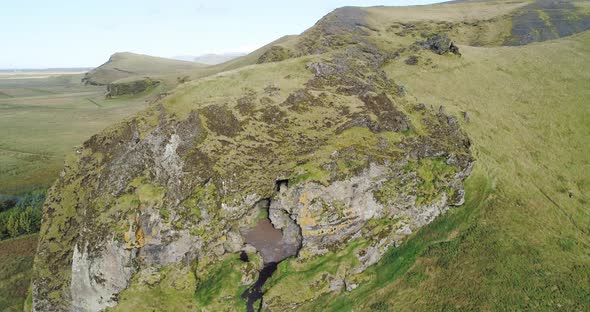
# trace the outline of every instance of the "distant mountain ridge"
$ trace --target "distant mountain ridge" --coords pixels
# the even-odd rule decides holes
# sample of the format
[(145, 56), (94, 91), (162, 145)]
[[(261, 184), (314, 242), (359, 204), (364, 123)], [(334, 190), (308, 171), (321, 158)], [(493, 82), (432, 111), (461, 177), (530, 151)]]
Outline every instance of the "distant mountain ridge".
[(223, 63), (248, 54), (241, 52), (232, 52), (230, 53), (220, 53), (222, 54), (211, 53), (195, 56), (189, 55), (185, 55), (175, 56), (171, 59), (186, 61), (194, 62), (206, 65), (215, 65)]

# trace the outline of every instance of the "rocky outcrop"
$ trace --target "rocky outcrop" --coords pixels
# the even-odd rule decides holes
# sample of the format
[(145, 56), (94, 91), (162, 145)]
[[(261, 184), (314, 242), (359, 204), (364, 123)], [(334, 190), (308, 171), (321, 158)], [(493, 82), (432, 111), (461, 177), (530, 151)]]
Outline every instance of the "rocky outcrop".
[(76, 311), (99, 311), (116, 305), (115, 296), (127, 287), (130, 279), (135, 270), (133, 264), (131, 251), (124, 248), (121, 244), (114, 241), (110, 241), (105, 244), (104, 249), (98, 256), (91, 256), (88, 251), (87, 245), (81, 247), (76, 244), (72, 259), (72, 274), (70, 288), (72, 296), (72, 309)]
[(443, 34), (435, 34), (425, 39), (427, 40), (417, 42), (418, 45), (426, 49), (428, 49), (437, 54), (441, 55), (446, 53), (450, 53), (460, 55), (459, 49), (453, 42), (446, 34), (442, 33)]
[(147, 77), (141, 78), (130, 78), (122, 80), (118, 80), (107, 85), (107, 98), (116, 97), (126, 95), (133, 95), (141, 93), (159, 84), (159, 81), (153, 80)]

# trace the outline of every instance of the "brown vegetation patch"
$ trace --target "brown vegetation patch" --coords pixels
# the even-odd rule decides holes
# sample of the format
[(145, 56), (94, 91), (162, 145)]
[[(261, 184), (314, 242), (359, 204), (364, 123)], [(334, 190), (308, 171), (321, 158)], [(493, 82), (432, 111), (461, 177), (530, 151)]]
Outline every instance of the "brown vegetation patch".
[(208, 129), (220, 135), (229, 137), (233, 137), (242, 130), (239, 121), (227, 107), (222, 105), (210, 105), (200, 111), (206, 119), (206, 124)]
[(396, 109), (393, 103), (385, 93), (375, 95), (365, 94), (359, 97), (364, 102), (367, 109), (378, 117), (379, 125), (379, 129), (382, 131), (407, 131), (410, 127), (410, 122), (406, 115)]

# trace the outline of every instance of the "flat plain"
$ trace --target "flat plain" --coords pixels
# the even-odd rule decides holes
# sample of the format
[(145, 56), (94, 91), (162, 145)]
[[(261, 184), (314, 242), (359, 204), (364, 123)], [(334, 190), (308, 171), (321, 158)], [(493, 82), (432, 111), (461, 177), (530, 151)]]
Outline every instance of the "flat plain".
[[(78, 145), (107, 126), (145, 107), (149, 101), (149, 95), (111, 99), (105, 99), (105, 87), (84, 85), (80, 82), (82, 77), (82, 72), (60, 70), (55, 72), (47, 71), (19, 72), (0, 72), (0, 194), (19, 194), (36, 187), (49, 187), (61, 169), (65, 155), (72, 152)], [(149, 94), (158, 93), (157, 88)]]

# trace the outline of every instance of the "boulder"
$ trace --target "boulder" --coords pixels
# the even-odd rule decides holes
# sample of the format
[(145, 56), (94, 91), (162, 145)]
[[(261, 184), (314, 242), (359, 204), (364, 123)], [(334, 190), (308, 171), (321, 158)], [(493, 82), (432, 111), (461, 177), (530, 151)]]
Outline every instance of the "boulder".
[(418, 45), (426, 49), (428, 49), (435, 53), (440, 55), (448, 53), (452, 53), (457, 55), (461, 55), (458, 48), (449, 37), (445, 34), (434, 34), (426, 39), (425, 41), (417, 42)]

